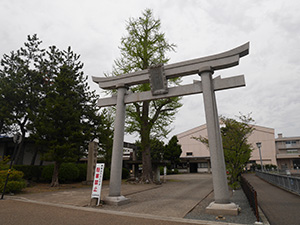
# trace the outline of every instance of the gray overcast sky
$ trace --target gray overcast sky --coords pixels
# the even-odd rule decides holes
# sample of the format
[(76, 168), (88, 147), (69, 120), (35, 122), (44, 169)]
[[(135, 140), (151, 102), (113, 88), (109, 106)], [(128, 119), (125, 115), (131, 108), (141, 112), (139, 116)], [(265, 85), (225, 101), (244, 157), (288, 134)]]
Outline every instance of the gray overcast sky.
[[(44, 48), (54, 44), (61, 49), (66, 49), (69, 45), (77, 53), (81, 55), (81, 61), (85, 63), (84, 71), (89, 77), (91, 88), (101, 91), (91, 80), (91, 76), (103, 76), (103, 73), (111, 71), (114, 59), (119, 57), (120, 38), (126, 34), (125, 23), (131, 17), (137, 18), (145, 8), (153, 9), (155, 17), (161, 19), (162, 29), (165, 33), (168, 41), (177, 45), (176, 52), (168, 54), (172, 63), (219, 53), (236, 47), (250, 41), (250, 54), (242, 58), (239, 66), (230, 69), (217, 71), (215, 75), (227, 77), (244, 74), (246, 81), (246, 87), (217, 92), (217, 101), (219, 114), (232, 118), (240, 112), (244, 114), (252, 113), (257, 125), (274, 128), (276, 134), (281, 132), (285, 136), (300, 136), (300, 83), (299, 79), (300, 71), (300, 0), (226, 0), (152, 0), (148, 1), (132, 0), (50, 0), (1, 0), (0, 5), (0, 22), (1, 26), (0, 39), (0, 55), (18, 49), (26, 41), (27, 35), (36, 33), (43, 42)], [(184, 105), (180, 110), (172, 126), (174, 129), (170, 135), (177, 134), (205, 123), (205, 118), (202, 94), (182, 98)], [(196, 75), (185, 79), (183, 83), (191, 83), (193, 79), (201, 79)], [(133, 137), (126, 137), (126, 141), (132, 141)]]

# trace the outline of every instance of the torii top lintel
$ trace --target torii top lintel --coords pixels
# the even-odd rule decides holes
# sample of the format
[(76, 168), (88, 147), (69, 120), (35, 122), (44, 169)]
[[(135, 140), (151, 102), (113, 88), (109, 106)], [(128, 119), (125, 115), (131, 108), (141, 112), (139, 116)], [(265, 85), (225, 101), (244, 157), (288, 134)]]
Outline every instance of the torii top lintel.
[[(225, 52), (209, 56), (181, 62), (167, 65), (164, 66), (164, 72), (167, 79), (183, 76), (186, 76), (198, 73), (200, 68), (208, 66), (215, 70), (226, 69), (235, 66), (239, 64), (239, 59), (245, 55), (249, 54), (249, 42), (248, 42), (238, 47)], [(130, 86), (145, 83), (149, 83), (149, 69), (136, 72), (114, 77), (92, 77), (93, 81), (99, 84), (99, 87), (103, 89), (116, 89), (119, 84)]]

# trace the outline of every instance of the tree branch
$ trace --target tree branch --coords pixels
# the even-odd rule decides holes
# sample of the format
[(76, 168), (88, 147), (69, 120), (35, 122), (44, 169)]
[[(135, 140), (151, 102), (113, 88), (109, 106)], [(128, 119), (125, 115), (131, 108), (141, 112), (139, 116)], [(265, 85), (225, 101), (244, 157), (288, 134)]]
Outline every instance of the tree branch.
[(163, 107), (168, 104), (172, 102), (172, 100), (170, 98), (168, 99), (163, 103), (156, 108), (156, 111), (152, 118), (150, 119), (150, 123), (153, 124), (154, 124), (154, 123), (158, 118), (161, 112), (168, 111), (171, 109), (167, 110), (167, 109), (162, 110)]

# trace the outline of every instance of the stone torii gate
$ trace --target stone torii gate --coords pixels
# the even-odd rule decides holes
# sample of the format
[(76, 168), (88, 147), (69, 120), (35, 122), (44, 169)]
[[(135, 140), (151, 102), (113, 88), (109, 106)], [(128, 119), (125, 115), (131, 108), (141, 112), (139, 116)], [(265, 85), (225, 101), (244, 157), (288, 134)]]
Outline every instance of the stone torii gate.
[[(203, 93), (205, 111), (211, 161), (215, 202), (211, 203), (207, 210), (212, 213), (237, 214), (238, 210), (237, 206), (229, 201), (229, 194), (223, 150), (219, 124), (219, 120), (215, 95), (215, 91), (245, 86), (244, 76), (242, 75), (226, 78), (217, 77), (213, 79), (212, 75), (215, 71), (239, 65), (239, 59), (249, 53), (249, 42), (234, 49), (218, 54), (214, 55), (167, 65), (157, 65), (148, 69), (115, 77), (93, 77), (93, 81), (99, 84), (99, 87), (106, 90), (117, 89), (117, 95), (107, 98), (102, 98), (98, 100), (98, 106), (102, 107), (116, 105), (116, 113), (114, 134), (110, 181), (109, 188), (109, 194), (104, 200), (109, 204), (120, 205), (128, 202), (130, 200), (121, 195), (121, 181), (123, 148), (125, 117), (125, 105), (131, 103), (180, 96)], [(167, 79), (191, 75), (193, 74), (199, 74), (202, 81), (196, 81), (192, 84), (184, 85), (168, 88), (167, 83)], [(127, 92), (128, 88), (133, 85), (143, 84), (144, 83), (151, 83), (151, 91), (136, 93), (131, 93)]]

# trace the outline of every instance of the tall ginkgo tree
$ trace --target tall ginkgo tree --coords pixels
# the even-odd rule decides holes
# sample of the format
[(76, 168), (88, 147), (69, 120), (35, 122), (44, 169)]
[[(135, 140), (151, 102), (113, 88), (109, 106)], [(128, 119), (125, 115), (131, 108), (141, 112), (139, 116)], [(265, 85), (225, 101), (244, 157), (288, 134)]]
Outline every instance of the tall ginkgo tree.
[[(155, 19), (151, 10), (147, 9), (143, 11), (142, 16), (135, 19), (131, 17), (126, 25), (127, 35), (122, 37), (120, 49), (121, 53), (121, 57), (115, 61), (114, 67), (111, 75), (116, 76), (142, 70), (147, 69), (151, 66), (159, 64), (166, 64), (169, 60), (166, 53), (175, 49), (176, 45), (168, 43), (164, 33), (161, 30), (161, 23), (159, 19)], [(152, 138), (161, 138), (166, 137), (170, 130), (169, 126), (172, 122), (177, 111), (182, 105), (179, 101), (179, 97), (159, 100), (139, 102), (127, 105), (126, 130), (129, 134), (138, 134), (140, 138), (142, 153), (143, 173), (142, 180), (148, 182), (153, 182), (152, 164), (151, 160), (150, 145)], [(146, 91), (150, 90), (150, 84), (144, 84), (131, 87), (130, 91), (134, 93)], [(179, 79), (170, 81), (174, 84), (179, 83)]]

